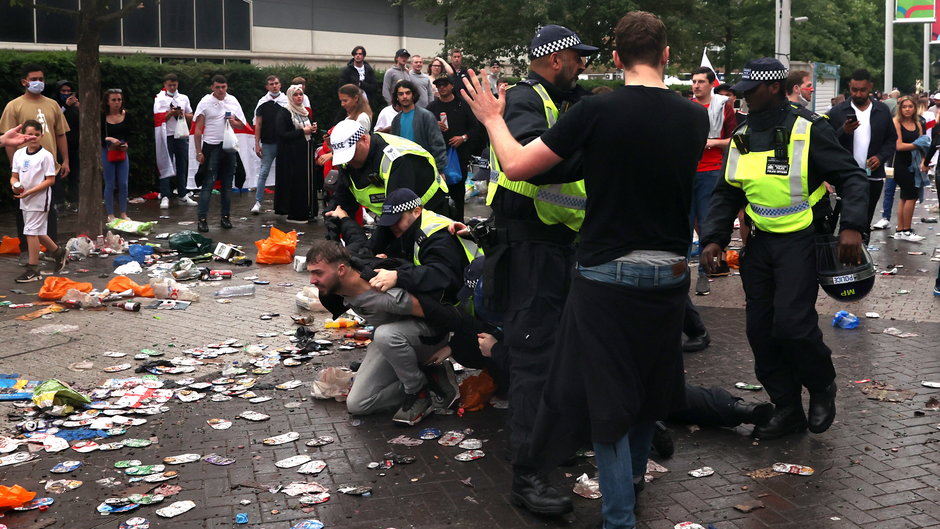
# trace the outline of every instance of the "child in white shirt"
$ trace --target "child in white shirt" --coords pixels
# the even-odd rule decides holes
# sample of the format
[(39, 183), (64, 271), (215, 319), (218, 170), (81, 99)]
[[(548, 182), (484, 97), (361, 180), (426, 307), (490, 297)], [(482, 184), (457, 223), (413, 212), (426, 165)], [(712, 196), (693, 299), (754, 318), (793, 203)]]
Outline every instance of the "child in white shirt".
[(39, 261), (40, 243), (55, 258), (55, 273), (61, 272), (65, 265), (67, 256), (66, 249), (56, 244), (47, 234), (48, 215), (51, 204), (51, 187), (55, 182), (56, 170), (53, 155), (41, 146), (40, 141), (43, 132), (41, 124), (34, 120), (29, 120), (24, 123), (22, 130), (24, 134), (36, 136), (26, 143), (26, 147), (15, 152), (12, 163), (12, 175), (10, 181), (15, 199), (19, 199), (25, 225), (23, 233), (27, 239), (29, 258), (25, 272), (14, 280), (18, 283), (39, 281)]

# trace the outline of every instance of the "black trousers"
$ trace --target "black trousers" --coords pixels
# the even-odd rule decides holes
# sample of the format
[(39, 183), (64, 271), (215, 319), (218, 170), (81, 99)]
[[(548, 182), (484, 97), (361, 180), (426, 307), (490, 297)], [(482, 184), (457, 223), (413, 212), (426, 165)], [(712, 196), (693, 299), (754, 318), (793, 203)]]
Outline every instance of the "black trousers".
[(818, 290), (816, 271), (815, 236), (813, 229), (809, 228), (795, 233), (777, 234), (756, 230), (749, 239), (741, 260), (741, 275), (746, 297), (746, 333), (755, 358), (755, 369), (758, 380), (763, 384), (773, 403), (778, 406), (801, 405), (801, 392), (803, 386), (812, 391), (822, 391), (835, 379), (835, 373), (831, 358), (831, 350), (824, 344), (815, 307)]
[(685, 314), (683, 324), (683, 333), (689, 338), (702, 336), (707, 330), (699, 312), (691, 300), (691, 296), (687, 296)]
[(881, 195), (884, 185), (884, 180), (869, 180), (868, 213), (869, 222), (865, 227), (863, 235), (866, 245), (869, 240), (871, 230), (870, 226), (875, 212), (878, 206)]
[(742, 423), (733, 411), (733, 407), (736, 402), (743, 399), (735, 397), (722, 388), (697, 386), (685, 384), (686, 408), (669, 414), (668, 421), (685, 424), (693, 424), (705, 427), (736, 427)]
[(526, 242), (511, 244), (509, 260), (509, 300), (515, 310), (507, 311), (503, 327), (510, 368), (510, 441), (514, 456), (514, 465), (523, 472), (536, 468), (536, 462), (530, 459), (530, 444), (536, 416), (552, 361), (556, 352), (555, 341), (570, 284), (573, 267), (573, 250), (571, 246), (537, 242)]
[[(19, 200), (15, 201), (16, 211), (16, 219), (17, 235), (19, 239), (19, 243), (21, 252), (28, 252), (28, 243), (23, 233), (25, 226), (22, 210), (19, 207)], [(55, 208), (51, 204), (48, 211), (47, 230), (47, 235), (54, 241), (58, 243), (57, 234), (57, 216)]]
[(459, 182), (454, 184), (448, 184), (449, 194), (454, 203), (453, 219), (459, 222), (464, 222), (466, 186), (466, 176)]

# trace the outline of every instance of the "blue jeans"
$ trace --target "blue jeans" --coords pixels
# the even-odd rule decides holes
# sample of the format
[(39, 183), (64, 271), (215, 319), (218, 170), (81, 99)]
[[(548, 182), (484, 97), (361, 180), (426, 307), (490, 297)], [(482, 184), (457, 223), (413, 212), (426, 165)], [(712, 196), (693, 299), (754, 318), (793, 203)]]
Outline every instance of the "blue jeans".
[(261, 143), (262, 154), (256, 187), (256, 202), (262, 202), (265, 192), (265, 184), (271, 168), (277, 155), (277, 144)]
[[(694, 229), (697, 223), (699, 227), (703, 226), (707, 218), (712, 194), (718, 180), (721, 176), (721, 170), (697, 172), (694, 180), (692, 202), (690, 212), (690, 226)], [(704, 268), (700, 261), (698, 271), (704, 273)]]
[(897, 186), (896, 180), (893, 178), (886, 178), (885, 181), (884, 188), (883, 209), (882, 218), (890, 220), (894, 201), (895, 193)]
[(118, 196), (118, 207), (119, 213), (123, 214), (127, 212), (128, 194), (129, 155), (123, 161), (117, 162), (108, 162), (108, 149), (102, 147), (102, 158), (104, 181), (104, 189), (105, 207), (107, 215), (114, 215), (114, 199), (115, 187), (117, 188)]
[(682, 283), (685, 279), (688, 271), (675, 275), (672, 266), (660, 266), (642, 265), (612, 261), (596, 266), (586, 267), (579, 264), (576, 265), (577, 270), (586, 278), (597, 281), (639, 288), (672, 288)]
[(593, 443), (599, 474), (599, 482), (603, 500), (602, 511), (604, 522), (603, 529), (632, 529), (636, 527), (634, 483), (643, 480), (656, 423), (650, 421), (636, 424), (615, 444)]
[(198, 208), (198, 219), (207, 219), (213, 185), (217, 177), (221, 182), (221, 216), (229, 216), (231, 202), (230, 195), (233, 183), (236, 164), (236, 153), (223, 151), (221, 144), (209, 144), (203, 143), (202, 150), (206, 166), (205, 176), (202, 183)]
[(175, 185), (178, 197), (182, 198), (187, 195), (188, 168), (189, 156), (189, 138), (176, 139), (172, 136), (168, 136), (166, 140), (168, 152), (170, 157), (173, 161), (175, 168), (176, 176), (162, 179), (160, 181), (161, 197), (168, 197), (172, 196), (172, 187)]

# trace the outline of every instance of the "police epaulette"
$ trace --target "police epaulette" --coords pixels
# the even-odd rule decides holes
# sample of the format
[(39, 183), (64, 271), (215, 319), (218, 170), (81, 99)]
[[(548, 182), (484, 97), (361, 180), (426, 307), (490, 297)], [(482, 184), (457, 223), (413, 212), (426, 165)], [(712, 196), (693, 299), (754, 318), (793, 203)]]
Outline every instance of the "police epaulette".
[(525, 79), (519, 80), (517, 84), (526, 84), (530, 86), (534, 86), (539, 83), (539, 81), (534, 79)]
[(822, 119), (828, 119), (828, 116), (818, 114), (805, 108), (795, 108), (791, 107), (793, 113), (809, 121), (814, 122), (818, 121)]

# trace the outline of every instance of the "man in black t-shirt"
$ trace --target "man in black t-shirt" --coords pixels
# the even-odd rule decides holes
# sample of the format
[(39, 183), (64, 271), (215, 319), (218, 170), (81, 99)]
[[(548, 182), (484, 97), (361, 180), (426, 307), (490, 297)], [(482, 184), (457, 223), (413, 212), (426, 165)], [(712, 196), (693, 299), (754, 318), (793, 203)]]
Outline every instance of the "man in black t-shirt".
[(655, 423), (685, 402), (681, 338), (689, 280), (686, 252), (692, 240), (688, 220), (696, 168), (706, 143), (709, 125), (706, 109), (671, 92), (662, 80), (669, 56), (665, 26), (656, 15), (631, 11), (618, 22), (615, 32), (614, 63), (624, 70), (625, 86), (611, 93), (582, 99), (539, 138), (523, 146), (513, 138), (502, 117), (503, 99), (496, 99), (471, 71), (465, 97), (488, 132), (504, 173), (511, 180), (528, 180), (581, 150), (587, 200), (573, 281), (563, 312), (553, 362), (537, 416), (531, 444), (534, 456), (546, 465), (556, 464), (572, 454), (590, 431), (598, 465), (605, 527), (635, 527), (635, 496), (642, 483)]
[(455, 210), (453, 218), (458, 221), (463, 221), (464, 215), (464, 203), (466, 176), (466, 170), (472, 153), (479, 150), (479, 124), (469, 107), (464, 101), (456, 97), (453, 90), (454, 86), (449, 77), (442, 77), (433, 81), (439, 92), (439, 97), (427, 105), (427, 109), (438, 119), (438, 124), (448, 147), (456, 149), (462, 176), (461, 181), (448, 185), (450, 195), (454, 202)]

